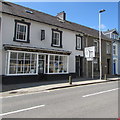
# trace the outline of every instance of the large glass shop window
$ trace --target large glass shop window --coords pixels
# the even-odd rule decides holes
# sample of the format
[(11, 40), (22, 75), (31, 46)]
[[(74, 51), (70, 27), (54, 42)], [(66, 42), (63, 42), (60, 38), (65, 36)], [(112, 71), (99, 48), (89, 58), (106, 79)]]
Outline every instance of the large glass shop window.
[(48, 73), (52, 74), (57, 73), (65, 73), (69, 72), (67, 70), (68, 65), (67, 60), (67, 56), (53, 55), (45, 55), (33, 53), (21, 52), (17, 52), (9, 51), (9, 55), (8, 68), (8, 72), (7, 72), (8, 74), (15, 75), (32, 74)]
[(50, 55), (49, 66), (49, 73), (66, 73), (67, 71), (67, 56), (60, 56), (54, 55)]
[(30, 53), (26, 53), (18, 52), (19, 53), (15, 52), (10, 52), (10, 63), (9, 70), (9, 74), (27, 74), (36, 73), (36, 64), (37, 62), (36, 63), (37, 59), (37, 55), (35, 54)]

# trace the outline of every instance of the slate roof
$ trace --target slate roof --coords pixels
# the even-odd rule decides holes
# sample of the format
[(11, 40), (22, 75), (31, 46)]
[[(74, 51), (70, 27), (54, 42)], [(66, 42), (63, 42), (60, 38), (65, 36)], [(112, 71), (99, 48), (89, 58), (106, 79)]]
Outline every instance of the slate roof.
[[(51, 25), (62, 28), (74, 31), (83, 33), (88, 35), (91, 36), (98, 38), (99, 33), (98, 30), (93, 29), (79, 24), (71, 22), (66, 20), (63, 22), (61, 22), (59, 18), (55, 16), (50, 15), (39, 11), (35, 10), (25, 7), (9, 2), (2, 2), (2, 11), (0, 10), (3, 14), (4, 13), (11, 15), (21, 17), (32, 20), (43, 23)], [(102, 39), (109, 40), (110, 40), (110, 39), (106, 37), (106, 36), (102, 34)], [(32, 11), (33, 13), (31, 14), (26, 12), (26, 10)]]

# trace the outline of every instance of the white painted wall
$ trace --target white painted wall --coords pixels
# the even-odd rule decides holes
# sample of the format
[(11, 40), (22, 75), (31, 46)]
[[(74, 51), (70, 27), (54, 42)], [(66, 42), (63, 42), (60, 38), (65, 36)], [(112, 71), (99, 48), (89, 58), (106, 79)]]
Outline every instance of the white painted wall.
[[(13, 41), (14, 33), (15, 24), (14, 20), (17, 19), (17, 20), (21, 20), (23, 18), (17, 18), (19, 17), (12, 16), (5, 14), (3, 16), (3, 21), (2, 36), (3, 44), (4, 44), (21, 45), (26, 46), (42, 48), (46, 48), (55, 49), (63, 50), (72, 51), (72, 53), (69, 58), (69, 72), (74, 73), (75, 71), (75, 56), (78, 55), (83, 56), (83, 51), (79, 51), (75, 49), (76, 45), (76, 34), (80, 34), (79, 33), (64, 29), (60, 28), (57, 28), (62, 31), (63, 31), (62, 36), (62, 42), (63, 48), (61, 48), (51, 47), (52, 35), (52, 30), (50, 29), (55, 28), (55, 29), (58, 27), (51, 26), (46, 24), (40, 23), (34, 21), (23, 19), (27, 22), (29, 22), (31, 23), (30, 30), (30, 43), (26, 43), (16, 42)], [(45, 31), (45, 36), (46, 34), (45, 40), (41, 41), (41, 34), (40, 36), (41, 29), (44, 29)], [(2, 74), (5, 74), (5, 62), (3, 65), (3, 70)], [(5, 53), (3, 53), (4, 56), (3, 61), (5, 61)]]

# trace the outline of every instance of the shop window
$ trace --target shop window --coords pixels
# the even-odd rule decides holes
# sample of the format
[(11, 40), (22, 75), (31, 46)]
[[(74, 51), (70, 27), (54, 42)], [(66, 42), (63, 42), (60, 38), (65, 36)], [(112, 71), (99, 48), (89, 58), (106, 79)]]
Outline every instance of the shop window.
[(29, 53), (15, 52), (10, 52), (10, 56), (9, 61), (10, 65), (9, 66), (9, 70), (8, 74), (32, 74), (36, 73), (36, 62), (37, 58), (36, 54)]
[(41, 74), (41, 73), (43, 74), (48, 73), (46, 74), (64, 73), (68, 73), (68, 60), (67, 62), (68, 56), (60, 55), (49, 55), (33, 53), (28, 52), (14, 51), (9, 51), (8, 53), (7, 74), (10, 75), (24, 75), (37, 74)]
[(60, 56), (54, 55), (50, 55), (49, 66), (49, 73), (67, 73), (67, 63), (68, 65), (67, 60), (67, 56)]

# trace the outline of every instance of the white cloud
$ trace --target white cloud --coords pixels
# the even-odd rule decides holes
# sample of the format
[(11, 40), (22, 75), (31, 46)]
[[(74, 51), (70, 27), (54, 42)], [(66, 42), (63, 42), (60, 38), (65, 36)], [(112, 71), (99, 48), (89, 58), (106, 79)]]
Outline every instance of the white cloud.
[(101, 30), (105, 30), (107, 27), (103, 24), (100, 25)]
[[(103, 24), (101, 24), (100, 29), (103, 31), (107, 30), (107, 27)], [(89, 27), (97, 30), (99, 30), (99, 26), (91, 26)]]

